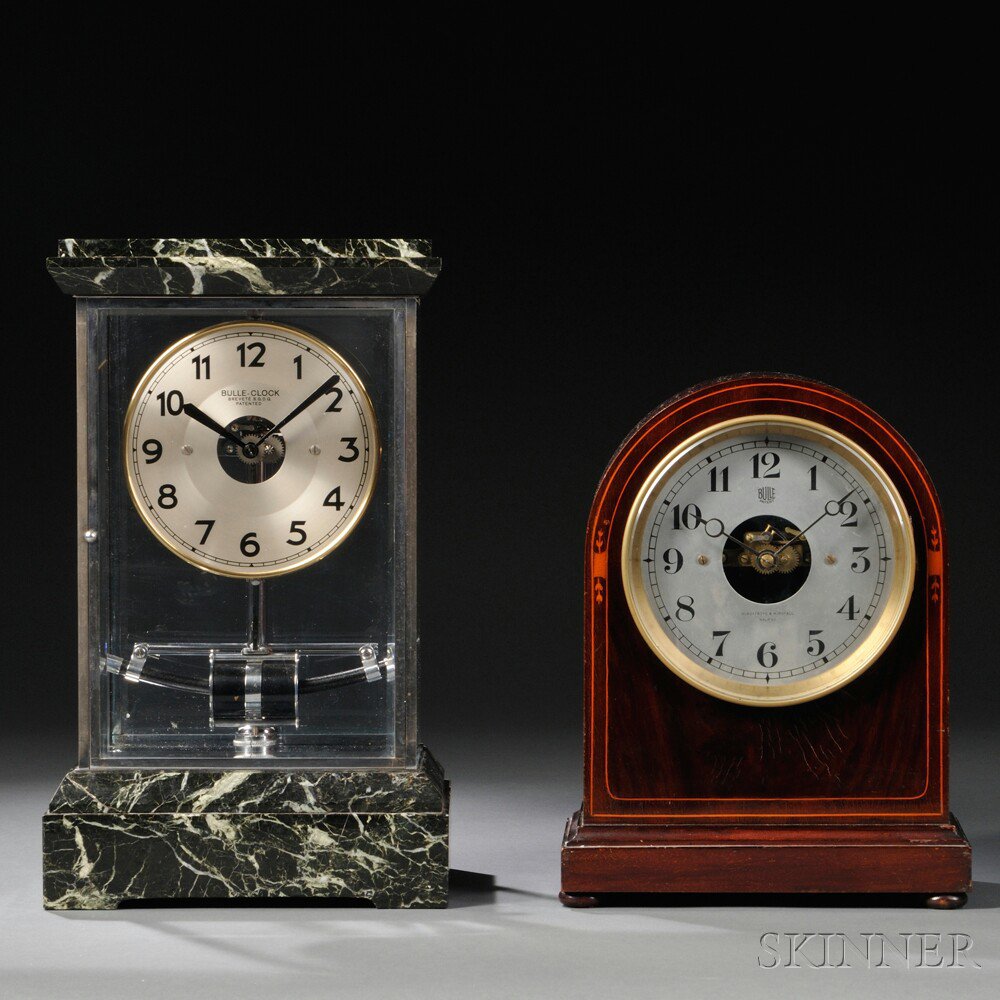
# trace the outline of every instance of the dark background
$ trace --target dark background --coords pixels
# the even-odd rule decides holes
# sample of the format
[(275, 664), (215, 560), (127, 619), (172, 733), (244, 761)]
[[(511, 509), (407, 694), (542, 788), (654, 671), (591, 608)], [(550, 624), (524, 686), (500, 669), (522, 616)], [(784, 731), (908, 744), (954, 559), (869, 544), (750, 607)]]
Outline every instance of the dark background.
[(521, 65), (505, 48), (512, 34), (498, 28), (441, 65), (435, 58), (342, 61), (351, 41), (341, 38), (327, 63), (302, 61), (294, 74), (240, 72), (232, 46), (220, 65), (176, 58), (165, 73), (149, 34), (135, 37), (131, 57), (110, 43), (64, 62), (46, 46), (31, 49), (34, 65), (7, 94), (5, 409), (8, 414), (4, 495), (7, 546), (14, 554), (4, 602), (15, 653), (5, 664), (8, 706), (41, 705), (7, 714), (14, 724), (65, 734), (75, 730), (75, 566), (73, 304), (46, 275), (44, 262), (61, 236), (416, 235), (432, 238), (445, 266), (420, 315), (420, 575), (423, 735), (465, 732), (574, 731), (581, 720), (583, 533), (593, 489), (617, 444), (650, 409), (693, 382), (748, 369), (784, 370), (825, 380), (857, 396), (893, 422), (922, 456), (941, 494), (949, 530), (952, 582), (953, 726), (974, 726), (995, 717), (998, 577), (995, 336), (999, 325), (994, 79), (972, 58), (947, 69), (933, 58), (899, 66), (841, 53), (792, 65), (775, 56), (736, 66), (716, 52), (696, 70), (677, 67), (669, 47), (619, 53), (549, 44)]

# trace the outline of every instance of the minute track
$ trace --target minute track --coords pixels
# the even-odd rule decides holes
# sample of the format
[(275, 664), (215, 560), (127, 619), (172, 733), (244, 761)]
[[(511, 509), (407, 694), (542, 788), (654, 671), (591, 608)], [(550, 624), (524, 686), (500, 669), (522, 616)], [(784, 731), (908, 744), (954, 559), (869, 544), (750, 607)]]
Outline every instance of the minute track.
[[(877, 598), (880, 594), (884, 570), (880, 570), (873, 597), (866, 616), (859, 616), (859, 623), (848, 639), (841, 643), (826, 655), (807, 660), (790, 668), (769, 670), (755, 668), (745, 663), (739, 664), (714, 656), (702, 649), (687, 635), (675, 614), (670, 614), (662, 597), (664, 586), (661, 582), (658, 560), (650, 556), (651, 585), (655, 579), (655, 595), (665, 623), (675, 635), (681, 645), (708, 665), (736, 676), (764, 682), (768, 684), (778, 680), (799, 677), (810, 671), (823, 668), (835, 657), (847, 650), (864, 631), (877, 605)], [(802, 443), (768, 437), (764, 440), (741, 442), (742, 447), (730, 446), (711, 453), (688, 469), (678, 480), (677, 489), (671, 492), (663, 503), (664, 511), (668, 509), (692, 479), (725, 457), (761, 449), (796, 452), (821, 462), (837, 472), (852, 488), (841, 500), (861, 490), (860, 484), (844, 465)], [(866, 494), (863, 501), (873, 521), (878, 521), (878, 513)], [(660, 526), (658, 521), (651, 533), (651, 548), (655, 545)], [(808, 527), (813, 528), (825, 517), (825, 512)], [(710, 518), (703, 517), (699, 523), (702, 527)], [(745, 549), (745, 544), (738, 539), (734, 539)], [(782, 544), (778, 551), (784, 547), (791, 542)]]
[[(621, 557), (629, 607), (646, 640), (666, 665), (708, 692), (735, 701), (787, 704), (813, 697), (841, 685), (871, 662), (867, 654), (892, 636), (912, 586), (913, 559), (891, 568), (906, 537), (901, 524), (886, 512), (899, 509), (892, 485), (866, 455), (842, 437), (799, 418), (774, 417), (736, 419), (695, 436), (707, 445), (680, 444), (648, 475), (635, 498), (626, 526)], [(721, 629), (727, 634), (723, 650), (712, 636)]]
[[(129, 447), (125, 469), (136, 506), (155, 535), (179, 557), (211, 572), (251, 578), (270, 576), (300, 568), (328, 554), (352, 532), (369, 503), (377, 474), (379, 447), (374, 410), (364, 387), (345, 359), (308, 334), (272, 323), (230, 323), (193, 334), (168, 349), (151, 367), (135, 392), (126, 422)], [(251, 443), (261, 454), (237, 452), (248, 473), (223, 472), (218, 463), (225, 457), (223, 445), (233, 450)], [(284, 399), (302, 395), (298, 373), (319, 387), (288, 414)], [(340, 385), (342, 406), (308, 409), (319, 397)], [(217, 522), (205, 545), (194, 532), (193, 521), (209, 519)], [(216, 432), (219, 456), (211, 433), (203, 428), (189, 439), (185, 428), (197, 421)], [(184, 403), (156, 404), (159, 395), (182, 394)], [(274, 463), (261, 476), (252, 472), (255, 461)], [(268, 429), (254, 440), (253, 420)], [(141, 449), (144, 442), (157, 457), (149, 462)], [(264, 349), (236, 351), (242, 343)], [(263, 417), (282, 417), (280, 428)], [(268, 439), (279, 442), (265, 454)], [(161, 503), (165, 481), (171, 490)], [(212, 364), (189, 364), (196, 357)]]

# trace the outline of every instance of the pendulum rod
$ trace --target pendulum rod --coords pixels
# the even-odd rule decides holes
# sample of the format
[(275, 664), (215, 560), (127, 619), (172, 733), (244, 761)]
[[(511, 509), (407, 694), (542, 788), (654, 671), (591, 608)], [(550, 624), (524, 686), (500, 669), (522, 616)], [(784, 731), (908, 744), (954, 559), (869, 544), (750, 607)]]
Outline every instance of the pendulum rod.
[(263, 652), (267, 650), (267, 645), (265, 639), (265, 585), (263, 580), (252, 580), (247, 584), (248, 608), (248, 636), (247, 649), (256, 652)]

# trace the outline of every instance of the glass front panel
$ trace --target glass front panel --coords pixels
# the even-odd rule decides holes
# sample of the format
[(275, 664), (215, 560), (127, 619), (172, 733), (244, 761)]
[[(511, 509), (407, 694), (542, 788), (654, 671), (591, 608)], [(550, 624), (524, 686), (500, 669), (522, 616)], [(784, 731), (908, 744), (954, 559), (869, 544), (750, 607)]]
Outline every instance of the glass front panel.
[(253, 766), (410, 765), (415, 760), (415, 720), (407, 712), (415, 686), (414, 594), (410, 558), (415, 520), (406, 500), (413, 462), (413, 300), (165, 300), (80, 300), (81, 336), (86, 338), (85, 396), (89, 412), (89, 524), (98, 531), (89, 558), (86, 674), (90, 697), (84, 713), (90, 764), (110, 766), (175, 763), (216, 767), (253, 759)]

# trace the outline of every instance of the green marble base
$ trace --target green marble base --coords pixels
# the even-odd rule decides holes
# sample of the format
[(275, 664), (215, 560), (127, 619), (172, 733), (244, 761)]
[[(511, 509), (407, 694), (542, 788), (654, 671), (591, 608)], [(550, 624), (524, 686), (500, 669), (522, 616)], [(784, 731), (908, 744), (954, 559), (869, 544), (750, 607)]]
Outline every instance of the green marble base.
[(113, 909), (126, 900), (305, 897), (365, 900), (380, 908), (447, 906), (449, 787), (437, 762), (423, 749), (415, 769), (380, 771), (178, 770), (73, 770), (64, 778), (43, 820), (44, 906), (51, 909)]

